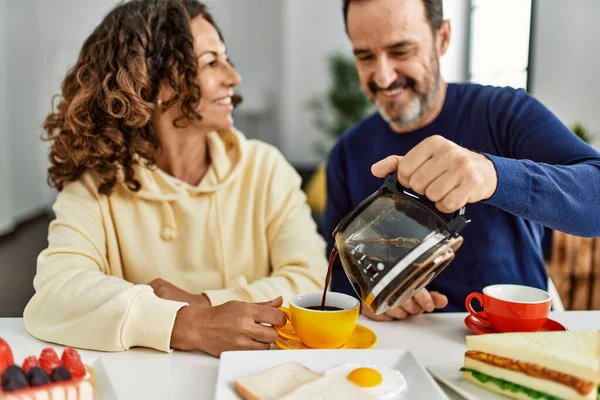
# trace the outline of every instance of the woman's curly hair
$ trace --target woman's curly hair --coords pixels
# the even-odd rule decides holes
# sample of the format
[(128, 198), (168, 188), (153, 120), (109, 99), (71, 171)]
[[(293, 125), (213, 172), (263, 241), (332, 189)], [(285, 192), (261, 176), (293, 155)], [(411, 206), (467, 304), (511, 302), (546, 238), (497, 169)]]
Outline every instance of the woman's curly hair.
[[(121, 168), (125, 183), (131, 190), (138, 191), (141, 185), (134, 177), (134, 165), (142, 159), (149, 165), (154, 164), (160, 145), (159, 137), (152, 127), (160, 82), (166, 79), (174, 91), (173, 97), (164, 102), (164, 107), (180, 104), (182, 115), (174, 121), (178, 127), (202, 116), (195, 110), (201, 98), (201, 90), (197, 82), (198, 69), (189, 20), (201, 15), (220, 32), (204, 4), (194, 0), (131, 0), (114, 8), (85, 41), (75, 66), (69, 70), (62, 84), (62, 96), (56, 110), (47, 117), (44, 123), (45, 139), (52, 142), (49, 156), (51, 165), (48, 171), (48, 184), (60, 191), (67, 183), (78, 180), (86, 171), (93, 171), (99, 179), (98, 192), (109, 195), (117, 182), (118, 173)], [(236, 96), (234, 106), (242, 100)]]

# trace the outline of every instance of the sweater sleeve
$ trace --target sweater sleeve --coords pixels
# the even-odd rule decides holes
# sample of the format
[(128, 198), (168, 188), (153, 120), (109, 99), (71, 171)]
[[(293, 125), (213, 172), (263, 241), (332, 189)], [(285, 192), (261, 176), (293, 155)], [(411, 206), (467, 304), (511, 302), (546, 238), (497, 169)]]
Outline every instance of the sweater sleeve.
[(486, 203), (496, 206), (508, 212), (556, 230), (579, 236), (600, 236), (600, 154), (576, 136), (536, 99), (522, 91), (517, 91), (512, 100), (500, 111), (489, 110), (489, 114), (494, 115), (491, 125), (496, 127), (495, 133), (502, 143), (507, 143), (502, 156), (489, 154), (485, 154), (494, 164), (498, 177), (498, 185), (495, 193)]
[(38, 257), (36, 275), (34, 279), (35, 293), (24, 310), (24, 323), (28, 332), (39, 339), (64, 345), (103, 351), (122, 351), (134, 346), (148, 347), (167, 352), (171, 351), (170, 338), (177, 311), (187, 304), (158, 298), (149, 285), (136, 285), (109, 274), (110, 268), (107, 258), (104, 227), (100, 210), (99, 199), (90, 185), (79, 181), (67, 185), (59, 194), (53, 207), (56, 218), (49, 226), (48, 246)]
[(265, 168), (265, 179), (269, 182), (266, 205), (267, 214), (266, 232), (272, 271), (269, 276), (249, 282), (242, 276), (238, 277), (232, 286), (226, 289), (210, 290), (204, 292), (209, 298), (213, 306), (232, 300), (249, 301), (265, 301), (282, 296), (286, 302), (292, 297), (301, 293), (318, 292), (323, 290), (328, 265), (325, 253), (326, 244), (318, 232), (316, 223), (312, 217), (305, 193), (301, 190), (301, 178), (279, 151), (273, 149), (274, 161)]

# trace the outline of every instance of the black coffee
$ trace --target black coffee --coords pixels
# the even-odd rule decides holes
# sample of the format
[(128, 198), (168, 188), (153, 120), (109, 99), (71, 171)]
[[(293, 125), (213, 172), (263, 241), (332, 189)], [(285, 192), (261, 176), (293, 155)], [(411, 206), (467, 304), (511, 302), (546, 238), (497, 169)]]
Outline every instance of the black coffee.
[[(326, 311), (325, 301), (326, 303), (326, 297), (330, 281), (332, 274), (333, 265), (338, 253), (337, 247), (333, 247), (332, 251), (330, 253), (329, 260), (329, 264), (324, 288), (320, 307), (318, 309), (322, 311)], [(334, 310), (330, 310), (328, 311), (332, 311)]]
[(340, 311), (344, 309), (340, 308), (331, 306), (326, 306), (322, 307), (319, 305), (320, 306), (316, 306), (306, 307), (306, 308), (311, 310), (326, 311)]

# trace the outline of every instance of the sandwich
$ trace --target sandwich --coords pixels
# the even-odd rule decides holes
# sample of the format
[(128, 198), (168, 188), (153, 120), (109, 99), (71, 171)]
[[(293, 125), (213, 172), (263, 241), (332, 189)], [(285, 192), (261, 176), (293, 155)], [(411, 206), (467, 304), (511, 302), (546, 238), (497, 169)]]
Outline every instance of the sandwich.
[(344, 400), (375, 400), (375, 397), (360, 388), (349, 381), (338, 377), (323, 376), (294, 361), (288, 361), (262, 372), (246, 375), (234, 381), (234, 390), (243, 400), (296, 400), (313, 399)]
[(600, 381), (600, 336), (598, 331), (569, 331), (563, 332), (508, 333), (467, 336), (466, 341), (467, 350), (464, 356), (464, 365), (461, 371), (464, 379), (490, 390), (515, 399), (529, 400), (533, 399), (548, 400), (562, 399), (569, 400), (597, 400), (598, 396), (598, 388)]

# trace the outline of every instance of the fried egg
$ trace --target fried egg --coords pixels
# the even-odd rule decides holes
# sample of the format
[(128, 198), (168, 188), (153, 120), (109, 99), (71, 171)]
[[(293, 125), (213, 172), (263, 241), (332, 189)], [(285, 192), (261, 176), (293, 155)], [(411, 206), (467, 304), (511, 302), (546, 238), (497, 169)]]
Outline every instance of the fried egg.
[(347, 379), (363, 389), (373, 395), (379, 400), (394, 400), (407, 389), (407, 383), (403, 375), (400, 371), (388, 367), (373, 365), (365, 365), (349, 363), (344, 363), (324, 372), (326, 376), (335, 376)]

